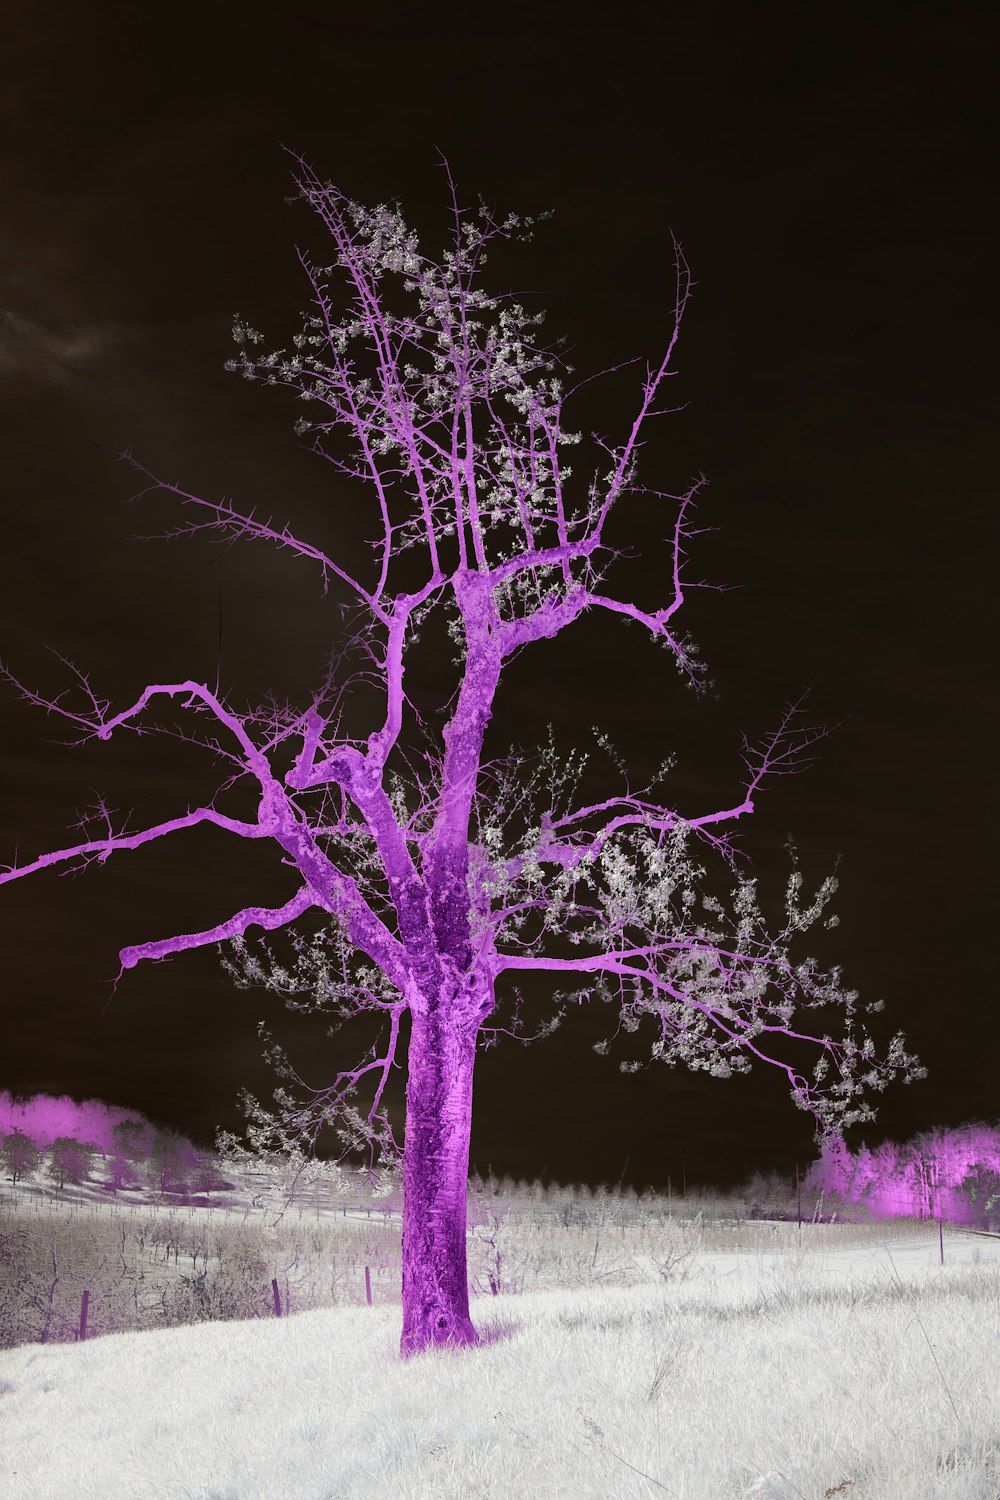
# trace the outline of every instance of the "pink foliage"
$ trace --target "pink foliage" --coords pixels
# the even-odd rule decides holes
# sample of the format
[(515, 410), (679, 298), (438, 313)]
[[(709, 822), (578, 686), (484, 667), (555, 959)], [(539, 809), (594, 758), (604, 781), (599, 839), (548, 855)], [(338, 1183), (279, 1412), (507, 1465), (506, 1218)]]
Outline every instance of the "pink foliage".
[(137, 1120), (142, 1128), (142, 1137), (148, 1151), (157, 1127), (137, 1111), (107, 1104), (94, 1098), (78, 1102), (65, 1095), (57, 1098), (43, 1094), (26, 1097), (13, 1095), (0, 1089), (0, 1137), (18, 1129), (30, 1138), (38, 1150), (46, 1152), (57, 1137), (66, 1136), (94, 1146), (106, 1155), (111, 1155), (115, 1144), (113, 1134), (115, 1126), (125, 1120)]
[(867, 1206), (875, 1219), (909, 1216), (941, 1217), (953, 1223), (972, 1224), (1000, 1219), (1000, 1121), (996, 1127), (981, 1122), (967, 1123), (952, 1130), (938, 1129), (919, 1135), (902, 1147), (888, 1140), (871, 1152), (864, 1143), (854, 1157), (842, 1140), (826, 1144), (805, 1179), (805, 1185), (835, 1194), (843, 1201)]
[(120, 1143), (114, 1135), (116, 1127), (127, 1121), (136, 1128), (130, 1132), (134, 1161), (148, 1161), (159, 1142), (168, 1141), (172, 1174), (182, 1178), (203, 1161), (203, 1154), (190, 1140), (171, 1131), (164, 1132), (139, 1111), (126, 1109), (93, 1098), (77, 1103), (66, 1095), (55, 1098), (42, 1094), (18, 1097), (0, 1089), (0, 1142), (14, 1131), (23, 1133), (44, 1158), (57, 1138), (68, 1138), (92, 1148), (113, 1164), (106, 1175), (118, 1187), (135, 1177), (135, 1173), (124, 1174)]

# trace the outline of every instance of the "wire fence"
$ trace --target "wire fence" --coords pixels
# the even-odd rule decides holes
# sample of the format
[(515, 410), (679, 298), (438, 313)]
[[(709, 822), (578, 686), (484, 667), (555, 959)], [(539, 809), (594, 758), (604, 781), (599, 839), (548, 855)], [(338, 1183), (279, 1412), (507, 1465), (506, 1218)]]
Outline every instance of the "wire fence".
[[(19, 1198), (9, 1194), (0, 1194), (0, 1209), (6, 1208), (43, 1215), (88, 1214), (94, 1216), (108, 1212), (129, 1215), (157, 1213), (164, 1209), (191, 1219), (220, 1214), (230, 1216), (241, 1211), (241, 1207), (207, 1203), (195, 1204), (172, 1202), (168, 1196), (161, 1201), (135, 1204), (109, 1199), (106, 1203), (44, 1197)], [(398, 1210), (374, 1208), (367, 1204), (340, 1204), (342, 1217), (350, 1213), (379, 1219), (385, 1224), (400, 1216)], [(318, 1220), (330, 1217), (331, 1209), (296, 1207), (296, 1223), (304, 1218)], [(273, 1205), (255, 1208), (242, 1206), (244, 1220), (254, 1215), (273, 1211)]]

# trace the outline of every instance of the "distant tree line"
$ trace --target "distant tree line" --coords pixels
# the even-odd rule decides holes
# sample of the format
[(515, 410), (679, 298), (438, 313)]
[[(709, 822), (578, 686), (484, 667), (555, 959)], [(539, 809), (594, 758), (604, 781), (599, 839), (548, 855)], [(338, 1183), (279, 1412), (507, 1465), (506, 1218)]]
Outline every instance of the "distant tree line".
[(974, 1120), (953, 1128), (939, 1127), (919, 1134), (903, 1145), (886, 1139), (873, 1151), (863, 1142), (853, 1155), (841, 1137), (825, 1142), (803, 1185), (818, 1187), (848, 1203), (865, 1204), (875, 1219), (910, 1215), (927, 1219), (939, 1215), (953, 1222), (986, 1223), (1000, 1215), (1000, 1124)]
[[(67, 1183), (75, 1187), (94, 1180), (108, 1192), (150, 1188), (162, 1194), (200, 1192), (228, 1187), (211, 1155), (197, 1156), (192, 1160), (186, 1141), (173, 1130), (155, 1131), (148, 1151), (143, 1143), (144, 1127), (138, 1120), (125, 1120), (113, 1129), (114, 1146), (108, 1154), (97, 1145), (66, 1135), (57, 1137), (45, 1151), (40, 1150), (26, 1133), (17, 1129), (0, 1138), (0, 1161), (11, 1184), (35, 1177), (40, 1171), (62, 1191)], [(104, 1176), (94, 1179), (98, 1154), (102, 1163)]]

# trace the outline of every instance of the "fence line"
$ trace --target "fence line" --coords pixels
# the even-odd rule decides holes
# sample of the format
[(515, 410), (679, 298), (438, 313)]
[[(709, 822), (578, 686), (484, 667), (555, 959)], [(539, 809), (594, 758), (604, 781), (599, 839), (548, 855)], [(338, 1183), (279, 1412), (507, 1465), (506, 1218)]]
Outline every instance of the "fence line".
[[(75, 1341), (80, 1342), (86, 1341), (90, 1288), (85, 1288), (82, 1293), (80, 1318), (78, 1330), (75, 1336)], [(271, 1283), (274, 1311), (274, 1315), (279, 1318), (283, 1315), (280, 1293), (277, 1278), (272, 1278)], [(365, 1264), (365, 1285), (367, 1305), (373, 1307), (370, 1266)], [(290, 1293), (286, 1293), (286, 1304), (284, 1316), (289, 1316), (290, 1300)]]
[[(97, 1215), (107, 1210), (114, 1214), (126, 1213), (131, 1218), (141, 1213), (156, 1214), (166, 1210), (185, 1212), (188, 1218), (212, 1216), (217, 1212), (224, 1214), (236, 1214), (243, 1207), (245, 1219), (254, 1211), (264, 1214), (271, 1212), (272, 1208), (250, 1209), (243, 1205), (211, 1204), (192, 1206), (181, 1203), (173, 1204), (168, 1200), (138, 1203), (131, 1203), (114, 1198), (103, 1201), (63, 1201), (47, 1198), (32, 1198), (24, 1202), (0, 1193), (0, 1209), (9, 1208), (39, 1214), (44, 1212), (50, 1216), (67, 1211), (71, 1214), (82, 1212)], [(365, 1213), (370, 1220), (374, 1215), (370, 1204), (344, 1204), (340, 1205), (344, 1219), (349, 1210), (352, 1214)], [(297, 1212), (299, 1222), (305, 1213), (318, 1220), (332, 1215), (330, 1210), (304, 1208), (298, 1207)], [(374, 1213), (386, 1227), (398, 1210), (375, 1208)]]

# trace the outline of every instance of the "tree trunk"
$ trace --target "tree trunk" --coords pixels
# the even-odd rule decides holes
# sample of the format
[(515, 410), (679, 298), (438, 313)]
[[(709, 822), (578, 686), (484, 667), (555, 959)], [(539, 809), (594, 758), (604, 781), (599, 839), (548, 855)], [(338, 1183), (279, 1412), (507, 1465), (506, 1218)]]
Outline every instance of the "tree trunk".
[(479, 1021), (456, 1015), (450, 999), (411, 1013), (403, 1167), (402, 1288), (403, 1318), (400, 1352), (404, 1359), (431, 1346), (475, 1346), (481, 1341), (470, 1319), (466, 1248), (466, 1219), (474, 1060)]

